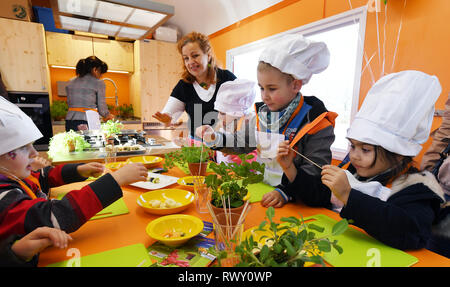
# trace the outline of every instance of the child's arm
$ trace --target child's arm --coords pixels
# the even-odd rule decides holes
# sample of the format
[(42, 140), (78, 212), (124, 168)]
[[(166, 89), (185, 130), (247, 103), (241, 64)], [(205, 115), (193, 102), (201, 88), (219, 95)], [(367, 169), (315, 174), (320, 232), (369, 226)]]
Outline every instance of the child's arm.
[(246, 119), (244, 124), (241, 129), (234, 133), (221, 132), (215, 131), (214, 134), (214, 140), (206, 143), (210, 148), (229, 154), (242, 154), (251, 152), (256, 149), (256, 118), (257, 117), (253, 116), (248, 119)]
[[(282, 184), (277, 187), (287, 194), (287, 196), (296, 201), (302, 201), (306, 204), (312, 206), (317, 206), (331, 208), (331, 191), (321, 182), (321, 169), (312, 164), (297, 154), (293, 160), (294, 166), (297, 172), (293, 181), (289, 172), (283, 175)], [(297, 145), (299, 149), (298, 151), (321, 166), (330, 164), (332, 156), (330, 147), (335, 138), (333, 128), (330, 126), (313, 134), (308, 134), (303, 137)]]
[(13, 235), (1, 242), (0, 247), (0, 266), (14, 267), (37, 266), (37, 254), (47, 247), (52, 245), (62, 249), (67, 248), (68, 242), (73, 239), (63, 231), (53, 228), (45, 227), (41, 227), (34, 230), (30, 233), (21, 238)]
[(33, 230), (38, 227), (45, 226), (55, 227), (63, 230), (67, 232), (72, 232), (76, 230), (94, 215), (117, 200), (122, 197), (122, 190), (120, 185), (126, 185), (136, 181), (145, 181), (147, 177), (147, 170), (143, 164), (128, 164), (112, 174), (108, 173), (78, 190), (73, 190), (65, 195), (61, 200), (48, 200), (44, 198), (39, 198), (32, 200), (21, 190), (17, 188), (0, 188), (0, 193), (2, 197), (0, 201), (0, 212), (3, 216), (0, 228), (0, 234), (2, 237), (9, 234), (24, 234)]

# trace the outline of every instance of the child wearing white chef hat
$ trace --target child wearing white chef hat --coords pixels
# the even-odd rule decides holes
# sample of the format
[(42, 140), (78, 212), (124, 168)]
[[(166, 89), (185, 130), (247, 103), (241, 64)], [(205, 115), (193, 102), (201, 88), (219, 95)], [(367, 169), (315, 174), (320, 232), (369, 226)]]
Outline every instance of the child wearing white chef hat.
[[(249, 131), (249, 124), (254, 115), (254, 101), (256, 96), (257, 86), (255, 82), (245, 79), (237, 79), (225, 83), (219, 88), (214, 106), (214, 109), (218, 111), (218, 124), (213, 128), (207, 124), (196, 129), (196, 135), (207, 142), (211, 142), (224, 133), (229, 133), (233, 134), (243, 130)], [(218, 163), (223, 162), (235, 162), (239, 164), (242, 160), (235, 154), (246, 153), (255, 156), (249, 162), (256, 160), (256, 150), (249, 152), (246, 150), (239, 150), (239, 147), (232, 142), (224, 145), (231, 147), (232, 154), (225, 154), (219, 151), (216, 152), (216, 160)]]
[(307, 203), (312, 198), (322, 198), (317, 204), (339, 211), (341, 217), (353, 220), (355, 225), (363, 229), (372, 236), (388, 245), (401, 249), (416, 249), (425, 247), (431, 235), (431, 227), (440, 209), (440, 204), (444, 201), (443, 193), (434, 176), (429, 172), (420, 172), (412, 165), (413, 159), (421, 150), (421, 146), (428, 138), (433, 118), (435, 103), (441, 92), (441, 87), (437, 78), (418, 71), (404, 71), (385, 76), (375, 83), (366, 96), (363, 104), (353, 121), (347, 133), (347, 137), (351, 144), (349, 156), (350, 164), (346, 170), (330, 165), (323, 166), (322, 175), (323, 186), (308, 194), (304, 192), (303, 197)]
[[(257, 112), (249, 126), (254, 132), (234, 134), (234, 141), (249, 150), (259, 147), (261, 151), (258, 155), (257, 160), (264, 163), (266, 167), (264, 178), (265, 182), (275, 187), (274, 190), (264, 195), (261, 202), (263, 206), (269, 206), (280, 207), (291, 200), (295, 200), (302, 189), (314, 188), (308, 176), (312, 176), (320, 180), (320, 169), (294, 152), (291, 148), (295, 149), (313, 161), (321, 165), (331, 163), (331, 152), (330, 147), (334, 140), (334, 120), (337, 114), (328, 111), (320, 100), (313, 96), (305, 96), (300, 93), (301, 86), (308, 83), (313, 74), (320, 73), (328, 67), (330, 57), (328, 49), (325, 43), (311, 41), (298, 34), (287, 34), (264, 50), (260, 56), (257, 71), (257, 76), (263, 102), (254, 104)], [(221, 148), (228, 139), (225, 133), (222, 139), (219, 135), (211, 145)], [(295, 179), (303, 182), (302, 188), (298, 189), (290, 188)], [(281, 152), (277, 154), (277, 146)], [(273, 153), (273, 145), (276, 151)]]
[(41, 172), (33, 172), (31, 166), (38, 153), (33, 146), (34, 141), (43, 136), (30, 118), (15, 105), (0, 97), (0, 211), (2, 215), (0, 219), (0, 240), (13, 236), (22, 236), (42, 226), (53, 227), (68, 232), (72, 232), (76, 230), (98, 212), (118, 199), (122, 197), (121, 185), (125, 185), (136, 181), (147, 180), (147, 170), (143, 164), (128, 165), (110, 174), (106, 174), (79, 190), (70, 191), (62, 200), (48, 200), (47, 196), (50, 188), (78, 181), (82, 181), (91, 176), (97, 177), (103, 173), (103, 167), (100, 163), (77, 164), (69, 164), (45, 167)]

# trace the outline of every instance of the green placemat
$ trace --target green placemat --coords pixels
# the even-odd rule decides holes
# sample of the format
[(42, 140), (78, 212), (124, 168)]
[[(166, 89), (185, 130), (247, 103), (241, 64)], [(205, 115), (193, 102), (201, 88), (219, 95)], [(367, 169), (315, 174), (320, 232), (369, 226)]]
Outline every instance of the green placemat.
[(135, 244), (94, 254), (77, 258), (72, 258), (68, 260), (48, 265), (45, 267), (146, 267), (150, 266), (152, 262), (150, 258), (147, 250), (143, 244)]
[[(93, 220), (98, 219), (114, 216), (125, 214), (129, 213), (129, 210), (126, 205), (122, 197), (116, 201), (105, 208), (89, 219), (89, 220)], [(66, 194), (62, 194), (58, 195), (57, 199), (62, 199), (65, 195)]]
[(265, 183), (260, 182), (262, 183), (250, 184), (248, 186), (248, 191), (250, 194), (250, 203), (258, 202), (262, 200), (263, 195), (275, 189), (275, 188)]
[[(408, 267), (418, 262), (417, 258), (401, 250), (388, 246), (373, 238), (353, 228), (349, 227), (344, 233), (338, 236), (332, 236), (328, 238), (332, 241), (337, 239), (339, 244), (343, 249), (343, 253), (339, 254), (333, 247), (331, 253), (325, 253), (323, 257), (326, 262), (336, 267), (364, 267), (368, 266), (391, 267)], [(319, 214), (305, 218), (304, 221), (313, 220), (314, 224), (325, 228), (323, 233), (316, 232), (316, 238), (326, 234), (331, 234), (332, 227), (337, 221), (325, 215)]]

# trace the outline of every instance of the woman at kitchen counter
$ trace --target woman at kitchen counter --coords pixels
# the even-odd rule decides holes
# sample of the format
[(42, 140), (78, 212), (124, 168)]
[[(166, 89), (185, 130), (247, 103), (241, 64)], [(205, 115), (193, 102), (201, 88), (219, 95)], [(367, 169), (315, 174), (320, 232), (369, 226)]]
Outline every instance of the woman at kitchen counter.
[(113, 119), (113, 117), (108, 110), (105, 99), (105, 83), (99, 78), (106, 72), (108, 68), (107, 64), (95, 56), (91, 56), (84, 59), (80, 59), (77, 64), (76, 69), (77, 77), (71, 80), (70, 84), (66, 86), (66, 91), (69, 110), (66, 116), (66, 123), (65, 125), (66, 131), (72, 130), (76, 131), (79, 129), (78, 126), (83, 124), (87, 125), (86, 110), (94, 110), (107, 120)]
[(178, 41), (178, 50), (182, 57), (184, 70), (182, 77), (173, 90), (165, 106), (161, 112), (157, 112), (152, 116), (166, 126), (173, 125), (185, 110), (190, 119), (188, 124), (191, 137), (194, 137), (196, 128), (204, 124), (213, 126), (217, 119), (218, 112), (214, 110), (214, 104), (217, 92), (222, 83), (236, 79), (235, 75), (229, 71), (218, 68), (215, 57), (213, 53), (211, 45), (207, 36), (197, 32), (191, 32)]

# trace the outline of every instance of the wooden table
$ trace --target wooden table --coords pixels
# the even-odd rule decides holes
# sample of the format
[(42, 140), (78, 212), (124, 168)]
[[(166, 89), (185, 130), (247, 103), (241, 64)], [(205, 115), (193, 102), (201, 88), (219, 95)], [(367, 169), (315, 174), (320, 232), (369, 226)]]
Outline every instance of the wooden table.
[[(93, 254), (134, 244), (141, 243), (148, 247), (155, 241), (146, 234), (145, 229), (149, 222), (157, 218), (159, 216), (149, 214), (136, 204), (137, 197), (148, 190), (136, 188), (131, 186), (123, 187), (123, 198), (129, 210), (129, 214), (89, 221), (78, 230), (70, 235), (75, 239), (70, 243), (68, 248), (76, 248), (80, 250), (82, 256)], [(283, 207), (276, 209), (275, 216), (275, 221), (279, 221), (280, 217), (294, 216), (298, 217), (300, 212), (304, 218), (305, 217), (317, 214), (323, 214), (328, 216), (333, 219), (340, 220), (340, 216), (336, 213), (324, 208), (312, 208), (300, 203), (289, 203)], [(420, 259), (414, 266), (442, 267), (445, 266), (450, 267), (450, 260), (444, 257), (425, 249), (406, 252)], [(67, 250), (62, 250), (51, 247), (43, 251), (40, 256), (39, 266), (45, 266), (52, 263), (68, 260), (74, 255), (66, 256)], [(245, 222), (246, 229), (260, 224), (264, 219), (266, 210), (259, 202), (251, 204), (251, 209)], [(80, 188), (90, 182), (79, 182), (52, 189), (51, 196), (61, 192), (65, 192)], [(212, 221), (210, 214), (198, 214), (193, 204), (181, 213), (198, 216), (203, 220)], [(170, 171), (170, 175), (180, 177), (186, 176), (179, 168), (174, 168)], [(180, 188), (177, 183), (167, 188)]]

